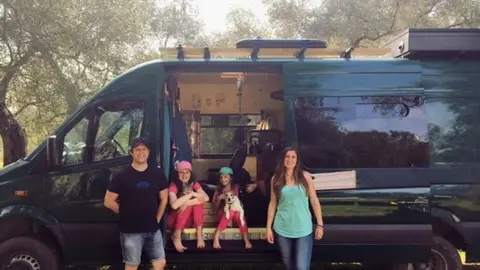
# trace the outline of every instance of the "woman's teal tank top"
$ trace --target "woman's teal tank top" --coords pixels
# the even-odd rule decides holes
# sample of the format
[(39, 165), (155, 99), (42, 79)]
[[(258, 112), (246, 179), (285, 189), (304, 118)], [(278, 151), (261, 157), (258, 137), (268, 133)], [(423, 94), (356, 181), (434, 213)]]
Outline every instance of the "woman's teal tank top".
[(300, 184), (295, 186), (284, 186), (281, 191), (281, 195), (278, 203), (276, 215), (275, 215), (273, 228), (280, 236), (291, 238), (297, 238), (306, 236), (312, 233), (313, 229), (312, 216), (309, 207), (309, 202), (307, 194), (304, 187)]

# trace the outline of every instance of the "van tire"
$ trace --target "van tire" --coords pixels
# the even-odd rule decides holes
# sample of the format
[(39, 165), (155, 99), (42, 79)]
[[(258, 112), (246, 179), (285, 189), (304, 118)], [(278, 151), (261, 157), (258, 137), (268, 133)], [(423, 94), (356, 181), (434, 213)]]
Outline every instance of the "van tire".
[(0, 270), (8, 269), (6, 268), (11, 263), (13, 259), (17, 257), (19, 264), (26, 263), (24, 264), (39, 266), (37, 269), (46, 270), (59, 270), (59, 262), (57, 257), (52, 250), (39, 240), (29, 237), (15, 237), (0, 244)]
[(447, 266), (446, 270), (460, 270), (463, 268), (459, 252), (450, 242), (440, 236), (434, 235), (433, 238), (432, 253), (432, 257), (437, 259), (444, 260)]
[(433, 236), (431, 253), (429, 261), (426, 263), (416, 263), (410, 264), (408, 270), (413, 269), (422, 269), (426, 267), (429, 269), (431, 263), (432, 264), (434, 260), (437, 260), (437, 269), (442, 270), (462, 270), (463, 268), (461, 260), (459, 253), (455, 247), (448, 241), (440, 236), (435, 235)]
[[(444, 268), (434, 268), (437, 270), (462, 270), (463, 268), (460, 256), (457, 250), (450, 242), (443, 238), (437, 235), (433, 235), (430, 261), (426, 263), (428, 267), (433, 259), (439, 260), (443, 260), (443, 262), (448, 267)], [(407, 270), (411, 270), (424, 269), (421, 267), (421, 263), (411, 263), (409, 264), (396, 264), (392, 266), (386, 266), (384, 265), (378, 266), (372, 269)]]

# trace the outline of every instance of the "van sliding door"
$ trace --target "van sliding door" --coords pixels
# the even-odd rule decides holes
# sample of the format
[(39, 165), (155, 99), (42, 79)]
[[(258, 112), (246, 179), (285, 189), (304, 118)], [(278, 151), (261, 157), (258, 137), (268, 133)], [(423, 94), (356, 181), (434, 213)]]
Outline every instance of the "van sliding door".
[(312, 174), (322, 208), (325, 226), (325, 238), (318, 243), (319, 256), (327, 256), (332, 260), (344, 260), (350, 256), (354, 259), (365, 259), (365, 252), (344, 253), (334, 249), (341, 246), (372, 248), (372, 255), (380, 259), (383, 253), (395, 252), (396, 256), (409, 256), (408, 260), (427, 259), (432, 235), (428, 205), (429, 190), (427, 124), (424, 93), (421, 87), (421, 69), (417, 62), (400, 60), (340, 60), (290, 63), (284, 65), (285, 137), (287, 145), (297, 146), (303, 168)]

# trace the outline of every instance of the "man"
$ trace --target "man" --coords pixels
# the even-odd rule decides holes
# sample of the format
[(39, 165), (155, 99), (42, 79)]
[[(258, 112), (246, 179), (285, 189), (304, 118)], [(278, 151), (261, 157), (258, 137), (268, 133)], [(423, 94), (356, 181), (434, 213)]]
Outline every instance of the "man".
[[(125, 265), (125, 270), (136, 270), (141, 262), (142, 251), (146, 252), (155, 270), (163, 270), (166, 263), (162, 234), (159, 228), (159, 223), (165, 211), (168, 195), (168, 183), (163, 171), (160, 168), (148, 166), (147, 162), (150, 150), (145, 139), (137, 138), (132, 142), (131, 151), (131, 155), (134, 161), (129, 166), (117, 174), (111, 181), (105, 195), (104, 205), (115, 213), (119, 214), (120, 220), (120, 241), (122, 248), (122, 254)], [(116, 202), (119, 198), (120, 203)]]

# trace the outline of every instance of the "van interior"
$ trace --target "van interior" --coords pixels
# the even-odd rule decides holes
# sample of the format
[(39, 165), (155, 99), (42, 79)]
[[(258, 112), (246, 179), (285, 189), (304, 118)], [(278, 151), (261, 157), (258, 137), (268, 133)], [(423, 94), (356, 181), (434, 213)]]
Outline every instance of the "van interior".
[[(165, 94), (171, 107), (171, 137), (173, 141), (171, 159), (172, 168), (175, 161), (191, 158), (195, 177), (209, 196), (211, 200), (218, 184), (218, 169), (224, 166), (230, 166), (234, 172), (234, 183), (238, 183), (241, 188), (240, 196), (246, 216), (250, 240), (264, 239), (268, 204), (270, 196), (269, 180), (275, 169), (278, 154), (282, 147), (284, 125), (283, 76), (280, 72), (248, 72), (176, 72), (167, 80)], [(218, 223), (217, 216), (209, 201), (205, 206), (204, 227), (204, 240), (212, 240)], [(241, 240), (242, 238), (237, 225), (233, 224), (220, 235), (220, 240)], [(192, 225), (182, 231), (182, 242), (187, 246), (196, 239), (196, 229)], [(172, 233), (174, 229), (169, 227), (166, 232)], [(251, 192), (246, 191), (248, 187), (253, 188)], [(172, 174), (176, 172), (172, 169)]]

